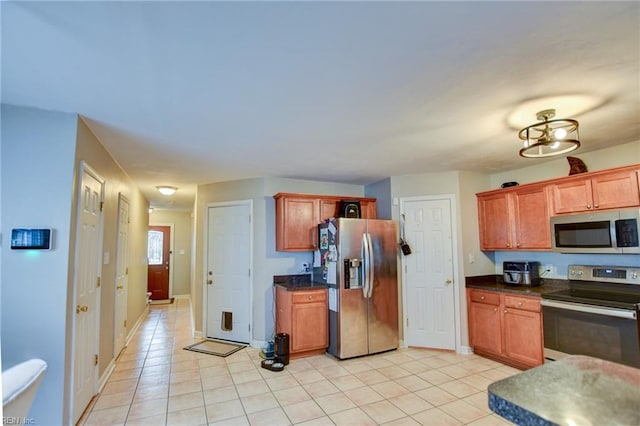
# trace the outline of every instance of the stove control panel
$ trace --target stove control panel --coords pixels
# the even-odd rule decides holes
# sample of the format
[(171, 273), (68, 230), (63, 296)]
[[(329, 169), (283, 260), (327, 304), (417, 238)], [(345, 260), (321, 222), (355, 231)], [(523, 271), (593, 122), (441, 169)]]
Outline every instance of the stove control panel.
[(573, 280), (607, 282), (630, 284), (640, 284), (640, 268), (620, 266), (581, 265), (569, 265), (568, 270), (568, 279)]

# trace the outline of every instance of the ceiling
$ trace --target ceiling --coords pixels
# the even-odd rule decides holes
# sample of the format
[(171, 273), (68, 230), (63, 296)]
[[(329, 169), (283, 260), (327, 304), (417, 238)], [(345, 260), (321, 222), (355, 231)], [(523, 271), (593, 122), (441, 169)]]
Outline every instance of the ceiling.
[[(303, 2), (7, 2), (2, 1), (2, 102), (79, 114), (155, 207), (191, 210), (196, 185), (259, 176), (268, 176), (367, 184), (389, 176), (453, 170), (465, 170), (491, 173), (525, 167), (545, 160), (519, 158), (518, 130), (507, 124), (508, 115), (525, 101), (548, 96), (579, 94), (599, 97), (599, 106), (573, 117), (579, 121), (582, 148), (573, 155), (640, 139), (640, 2)], [(170, 199), (155, 192), (155, 186), (165, 184), (181, 188)], [(530, 111), (531, 125), (537, 111)]]

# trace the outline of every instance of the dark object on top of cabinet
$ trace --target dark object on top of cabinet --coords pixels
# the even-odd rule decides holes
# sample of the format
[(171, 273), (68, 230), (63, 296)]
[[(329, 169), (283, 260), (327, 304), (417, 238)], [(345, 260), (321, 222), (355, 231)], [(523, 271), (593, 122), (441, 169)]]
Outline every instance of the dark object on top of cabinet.
[(338, 217), (351, 218), (362, 218), (361, 211), (360, 200), (341, 200), (339, 203)]
[(570, 175), (571, 175), (589, 172), (585, 164), (581, 159), (574, 157), (572, 157), (568, 156), (567, 159), (570, 166), (569, 176)]
[(506, 188), (514, 186), (518, 186), (519, 184), (518, 182), (512, 181), (510, 182), (506, 182), (501, 185), (501, 188)]

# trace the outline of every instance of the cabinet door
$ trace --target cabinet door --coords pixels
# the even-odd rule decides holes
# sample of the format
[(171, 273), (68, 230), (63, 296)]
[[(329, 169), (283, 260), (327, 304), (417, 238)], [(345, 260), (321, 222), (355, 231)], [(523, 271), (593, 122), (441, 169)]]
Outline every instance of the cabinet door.
[(470, 305), (470, 318), (469, 329), (471, 344), (473, 348), (481, 349), (498, 355), (502, 355), (502, 338), (501, 334), (499, 306), (492, 305), (481, 303), (472, 302)]
[(290, 346), (292, 352), (304, 351), (325, 348), (328, 346), (328, 311), (326, 302), (313, 302), (311, 303), (300, 303), (292, 305), (292, 329)]
[(376, 201), (361, 201), (361, 216), (362, 218), (371, 219), (376, 219), (377, 217), (377, 205)]
[(553, 203), (553, 210), (554, 214), (568, 213), (592, 210), (593, 204), (591, 180), (587, 179), (577, 179), (550, 185)]
[(335, 199), (325, 199), (323, 198), (319, 200), (320, 206), (320, 221), (317, 223), (321, 223), (323, 221), (332, 217), (337, 217), (338, 211), (337, 213), (339, 200)]
[(282, 239), (282, 248), (277, 247), (278, 250), (297, 251), (311, 251), (314, 249), (317, 232), (314, 232), (319, 221), (319, 201), (316, 199), (304, 198), (287, 198), (283, 200), (283, 208), (282, 229), (278, 231), (283, 232)]
[(481, 250), (503, 250), (511, 248), (511, 234), (510, 230), (511, 226), (509, 212), (507, 193), (501, 193), (478, 197), (478, 207), (480, 246)]
[(638, 182), (635, 171), (623, 171), (621, 172), (609, 173), (598, 176), (592, 177), (593, 203), (593, 207), (597, 209), (606, 209), (628, 207), (640, 205), (640, 199), (638, 187)]
[(530, 366), (536, 366), (543, 364), (543, 351), (541, 313), (509, 308), (504, 308), (503, 313), (503, 326), (505, 341), (505, 355), (514, 360)]
[(539, 186), (513, 192), (511, 196), (514, 214), (515, 226), (515, 248), (520, 249), (551, 249), (550, 222), (550, 217), (547, 194), (545, 186)]

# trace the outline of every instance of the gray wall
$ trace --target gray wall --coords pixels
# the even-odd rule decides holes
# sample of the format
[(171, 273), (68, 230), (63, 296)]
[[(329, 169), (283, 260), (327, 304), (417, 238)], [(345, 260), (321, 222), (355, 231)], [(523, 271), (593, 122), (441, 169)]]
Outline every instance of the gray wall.
[(376, 198), (377, 218), (380, 219), (392, 219), (392, 204), (393, 202), (391, 194), (391, 178), (387, 178), (382, 180), (381, 180), (365, 186), (365, 196), (368, 197)]
[[(2, 105), (2, 134), (1, 171), (2, 216), (1, 327), (2, 369), (34, 357), (47, 361), (48, 369), (33, 403), (30, 415), (38, 424), (68, 424), (71, 420), (68, 410), (71, 382), (71, 319), (75, 313), (73, 309), (73, 285), (76, 203), (75, 190), (80, 161), (84, 160), (105, 179), (105, 201), (103, 213), (103, 251), (112, 260), (102, 265), (99, 353), (99, 375), (103, 375), (113, 361), (115, 269), (118, 194), (123, 193), (130, 202), (129, 259), (129, 287), (127, 313), (129, 331), (145, 311), (146, 275), (146, 232), (148, 220), (148, 204), (140, 192), (77, 115), (6, 105)], [(54, 231), (53, 250), (40, 252), (11, 251), (9, 244), (11, 227), (51, 227)]]
[[(77, 118), (74, 114), (45, 111), (2, 105), (2, 153), (1, 162), (2, 208), (2, 243), (1, 332), (2, 366), (3, 370), (31, 358), (41, 358), (47, 362), (48, 369), (34, 401), (30, 415), (38, 424), (63, 424), (63, 397), (68, 373), (65, 369), (65, 353), (67, 338), (67, 298), (69, 287), (68, 271), (70, 255), (69, 244)], [(10, 251), (10, 229), (20, 227), (46, 227), (54, 229), (53, 247), (51, 251)]]

